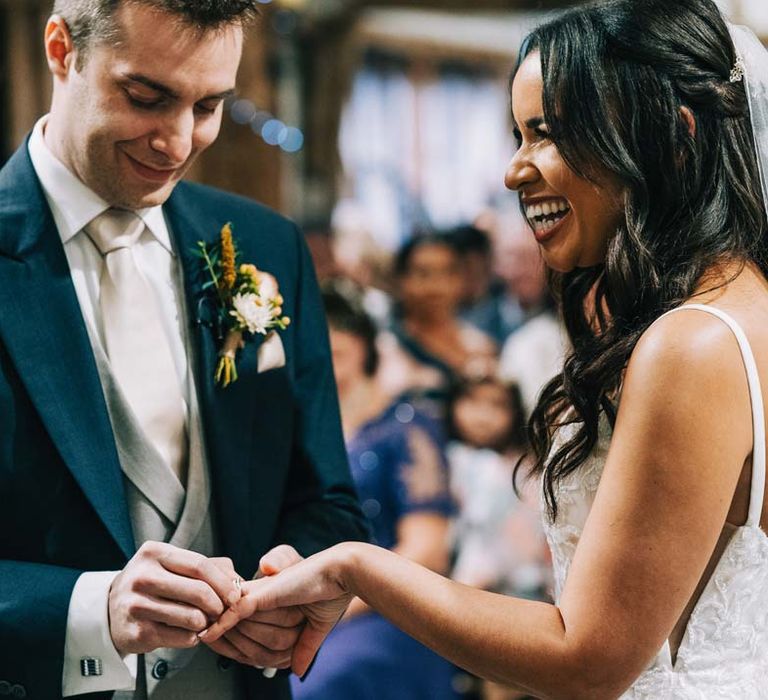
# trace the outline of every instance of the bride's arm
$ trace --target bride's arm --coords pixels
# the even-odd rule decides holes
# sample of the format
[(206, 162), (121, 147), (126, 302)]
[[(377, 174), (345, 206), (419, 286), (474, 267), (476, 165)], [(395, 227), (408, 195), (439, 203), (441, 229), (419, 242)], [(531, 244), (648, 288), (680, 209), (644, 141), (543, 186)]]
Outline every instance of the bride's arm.
[(302, 674), (351, 595), (357, 595), (411, 635), (464, 668), (484, 678), (520, 686), (541, 698), (615, 698), (637, 678), (667, 639), (702, 575), (722, 528), (742, 466), (752, 444), (748, 390), (737, 344), (727, 327), (703, 314), (689, 313), (661, 320), (639, 342), (627, 372), (613, 440), (600, 485), (558, 606), (512, 598), (465, 587), (377, 547), (352, 543), (338, 545), (272, 577), (249, 585), (247, 596), (212, 629), (208, 641), (251, 610), (305, 603), (310, 623), (294, 652), (293, 669)]

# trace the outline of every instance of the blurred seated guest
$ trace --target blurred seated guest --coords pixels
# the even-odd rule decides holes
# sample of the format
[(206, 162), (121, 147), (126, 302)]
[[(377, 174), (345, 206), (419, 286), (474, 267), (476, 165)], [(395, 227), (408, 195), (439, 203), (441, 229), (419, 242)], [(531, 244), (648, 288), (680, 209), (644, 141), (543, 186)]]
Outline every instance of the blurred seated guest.
[[(448, 406), (448, 427), (451, 440), (447, 451), (449, 464), (451, 490), (459, 509), (453, 528), (454, 562), (450, 578), (467, 585), (486, 590), (536, 600), (546, 599), (551, 580), (551, 561), (542, 526), (536, 488), (532, 482), (521, 483), (517, 494), (513, 486), (514, 466), (526, 451), (525, 424), (519, 389), (516, 385), (505, 385), (493, 377), (461, 382), (454, 386)], [(482, 700), (521, 700), (525, 695), (491, 682), (473, 679)]]
[[(438, 425), (403, 402), (392, 403), (375, 380), (378, 359), (375, 326), (357, 301), (331, 287), (323, 293), (331, 338), (334, 370), (338, 386), (342, 418), (351, 469), (362, 506), (372, 525), (373, 541), (443, 574), (448, 568), (448, 530), (452, 509), (443, 439)], [(295, 700), (453, 700), (457, 697), (452, 688), (453, 666), (379, 616), (358, 599), (353, 600), (345, 616), (324, 643), (318, 663), (302, 683), (293, 676), (292, 687)]]
[(528, 321), (508, 338), (504, 345), (499, 363), (499, 378), (505, 382), (516, 382), (520, 386), (524, 416), (528, 418), (536, 404), (541, 391), (548, 382), (562, 371), (568, 345), (567, 335), (562, 323), (554, 309), (547, 309)]
[(518, 303), (523, 315), (523, 321), (532, 318), (552, 305), (547, 283), (546, 270), (538, 245), (529, 226), (520, 213), (514, 214), (507, 212), (502, 226), (494, 238), (494, 250), (495, 274), (504, 281), (509, 293)]
[[(459, 313), (461, 318), (488, 335), (500, 346), (512, 331), (516, 329), (524, 319), (524, 314), (516, 302), (508, 298), (505, 283), (494, 274), (493, 247), (489, 234), (473, 225), (464, 225), (452, 229), (447, 233), (459, 253), (464, 284)], [(514, 306), (515, 314), (508, 313), (510, 303)]]
[(499, 264), (505, 271), (508, 288), (515, 294), (526, 313), (526, 321), (504, 342), (498, 367), (498, 375), (503, 382), (518, 384), (520, 388), (524, 415), (529, 417), (544, 386), (562, 371), (568, 344), (566, 331), (556, 311), (556, 305), (548, 288), (545, 269), (534, 237), (529, 228), (516, 227), (509, 231), (500, 249), (502, 253)]
[(513, 469), (526, 450), (525, 423), (518, 386), (502, 384), (498, 379), (489, 377), (459, 383), (454, 387), (448, 409), (448, 426), (451, 439), (448, 449), (451, 490), (459, 509), (453, 528), (455, 559), (451, 577), (465, 584), (491, 591), (533, 599), (543, 599), (550, 582), (548, 550), (542, 528), (536, 489), (528, 482), (521, 484), (518, 496), (513, 486)]
[(333, 243), (333, 253), (336, 264), (338, 277), (344, 278), (354, 281), (363, 291), (363, 307), (381, 329), (388, 326), (392, 310), (391, 294), (392, 290), (391, 270), (392, 264), (392, 252), (374, 237), (367, 223), (366, 216), (356, 205), (343, 199), (337, 206), (332, 219)]
[(442, 417), (448, 388), (457, 377), (481, 376), (496, 370), (497, 348), (491, 338), (458, 317), (458, 309), (463, 287), (459, 254), (449, 238), (438, 233), (425, 233), (411, 238), (396, 254), (394, 264), (396, 298), (398, 303), (390, 333), (382, 337), (383, 362), (380, 378), (386, 390), (394, 395), (406, 393), (426, 409)]
[(301, 228), (304, 233), (305, 240), (309, 249), (318, 281), (322, 284), (328, 280), (338, 276), (339, 272), (335, 257), (330, 222), (324, 219), (306, 221)]

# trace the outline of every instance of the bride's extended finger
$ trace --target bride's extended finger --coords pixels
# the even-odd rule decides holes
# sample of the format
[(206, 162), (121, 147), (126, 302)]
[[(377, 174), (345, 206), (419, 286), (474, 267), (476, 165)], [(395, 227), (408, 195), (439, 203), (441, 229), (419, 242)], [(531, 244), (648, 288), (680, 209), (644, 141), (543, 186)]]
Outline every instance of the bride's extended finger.
[(236, 626), (240, 622), (241, 618), (235, 605), (225, 611), (216, 622), (207, 629), (198, 634), (198, 638), (204, 643), (209, 645), (218, 640), (227, 632)]

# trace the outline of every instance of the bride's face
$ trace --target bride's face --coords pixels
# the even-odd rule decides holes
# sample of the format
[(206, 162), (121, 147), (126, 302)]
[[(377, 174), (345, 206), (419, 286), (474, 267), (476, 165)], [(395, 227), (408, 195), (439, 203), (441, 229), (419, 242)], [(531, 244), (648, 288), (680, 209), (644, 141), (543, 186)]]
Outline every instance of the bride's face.
[(543, 98), (543, 81), (539, 54), (535, 51), (523, 61), (515, 77), (512, 88), (513, 118), (521, 145), (509, 165), (505, 178), (506, 187), (519, 192), (528, 222), (539, 245), (546, 264), (557, 271), (567, 272), (577, 267), (591, 267), (604, 261), (609, 240), (616, 230), (623, 215), (622, 195), (618, 184), (606, 177), (600, 186), (581, 177), (567, 165), (549, 134), (549, 128), (544, 119)]

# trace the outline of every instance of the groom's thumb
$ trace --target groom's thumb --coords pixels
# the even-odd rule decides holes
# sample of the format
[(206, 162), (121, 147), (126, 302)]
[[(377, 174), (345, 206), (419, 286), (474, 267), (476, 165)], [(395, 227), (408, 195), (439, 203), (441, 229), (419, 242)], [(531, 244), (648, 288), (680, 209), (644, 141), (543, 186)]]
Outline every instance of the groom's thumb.
[(259, 570), (254, 578), (259, 578), (263, 576), (271, 576), (279, 573), (283, 570), (303, 560), (303, 558), (291, 545), (279, 545), (271, 550), (260, 559)]

